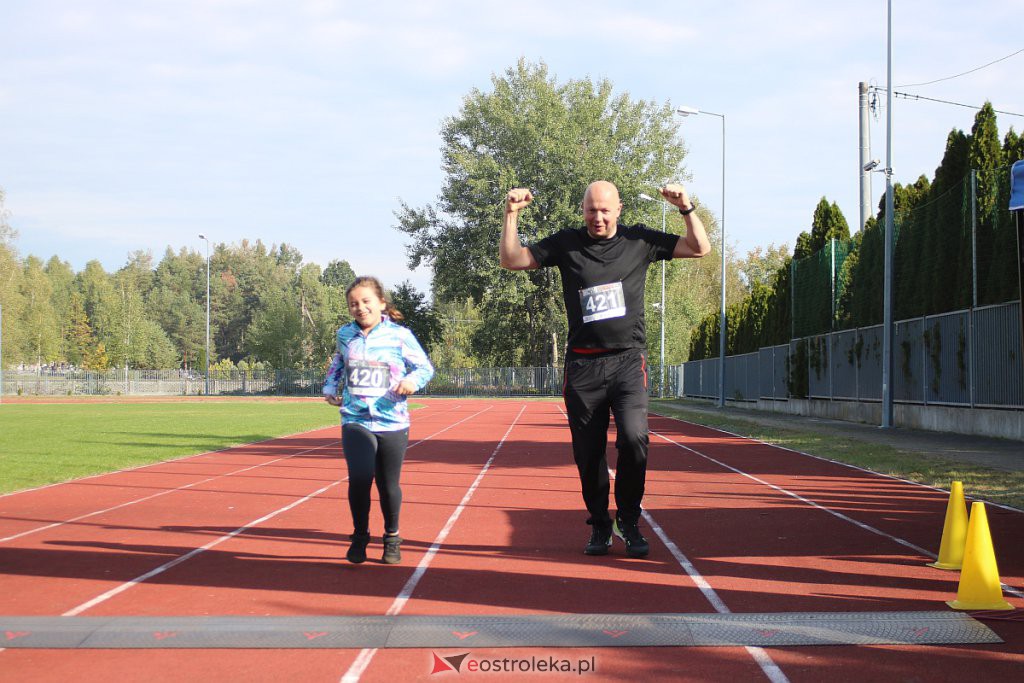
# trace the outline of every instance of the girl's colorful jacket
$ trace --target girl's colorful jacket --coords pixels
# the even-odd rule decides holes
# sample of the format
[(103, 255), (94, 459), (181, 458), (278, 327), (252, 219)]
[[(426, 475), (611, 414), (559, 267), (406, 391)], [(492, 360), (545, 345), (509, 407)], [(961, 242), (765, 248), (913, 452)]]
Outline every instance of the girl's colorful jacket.
[(359, 424), (374, 432), (407, 429), (410, 423), (406, 396), (400, 396), (393, 391), (402, 379), (412, 380), (418, 391), (423, 389), (434, 375), (434, 369), (427, 355), (411, 331), (384, 316), (381, 322), (366, 335), (355, 322), (342, 326), (337, 333), (337, 349), (327, 373), (322, 393), (326, 396), (338, 396), (339, 386), (343, 385), (341, 413), (343, 424)]

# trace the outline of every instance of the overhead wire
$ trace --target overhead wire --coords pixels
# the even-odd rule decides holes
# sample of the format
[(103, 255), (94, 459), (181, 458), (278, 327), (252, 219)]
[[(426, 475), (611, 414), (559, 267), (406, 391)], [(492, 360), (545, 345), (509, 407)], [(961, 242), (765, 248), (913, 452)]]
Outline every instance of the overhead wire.
[(1024, 47), (1022, 49), (983, 65), (955, 75), (937, 79), (926, 82), (914, 84), (899, 85), (895, 86), (903, 88), (920, 87), (957, 78), (978, 71), (1015, 56), (1024, 52)]

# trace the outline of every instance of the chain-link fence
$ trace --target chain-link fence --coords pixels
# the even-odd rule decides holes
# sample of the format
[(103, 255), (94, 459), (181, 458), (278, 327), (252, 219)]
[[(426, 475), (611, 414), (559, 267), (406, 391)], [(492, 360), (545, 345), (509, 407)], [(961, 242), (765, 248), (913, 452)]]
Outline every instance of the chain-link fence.
[[(73, 396), (86, 395), (109, 396), (156, 396), (161, 395), (195, 396), (207, 394), (207, 381), (201, 373), (172, 370), (113, 370), (102, 372), (59, 370), (20, 371), (7, 369), (0, 379), (0, 395), (50, 396)], [(444, 396), (521, 397), (561, 396), (563, 383), (563, 369), (559, 367), (509, 367), (505, 368), (477, 368), (437, 369), (433, 378), (421, 393), (427, 395)], [(320, 396), (324, 377), (323, 370), (244, 371), (220, 372), (209, 379), (209, 395), (219, 396), (246, 395), (291, 396)], [(656, 366), (648, 369), (648, 381), (651, 396), (661, 395), (661, 373)], [(676, 396), (678, 389), (678, 374), (672, 370), (665, 373), (664, 396)]]
[[(1022, 360), (1020, 302), (1014, 302), (897, 321), (894, 326), (893, 377), (893, 397), (895, 402), (969, 407), (1024, 408), (1024, 364)], [(726, 399), (745, 401), (797, 398), (875, 402), (881, 401), (882, 364), (882, 325), (876, 325), (795, 339), (788, 345), (764, 348), (756, 353), (726, 357)], [(705, 398), (718, 398), (718, 362), (718, 358), (687, 362), (683, 366), (682, 395)]]

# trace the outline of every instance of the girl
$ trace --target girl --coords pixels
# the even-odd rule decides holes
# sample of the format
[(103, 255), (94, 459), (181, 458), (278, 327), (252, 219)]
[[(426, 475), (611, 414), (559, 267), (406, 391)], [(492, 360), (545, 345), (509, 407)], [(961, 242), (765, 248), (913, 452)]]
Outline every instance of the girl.
[[(423, 388), (433, 376), (434, 370), (426, 354), (410, 330), (397, 324), (404, 316), (388, 302), (380, 281), (373, 277), (358, 277), (346, 291), (348, 309), (354, 320), (337, 331), (337, 349), (327, 373), (323, 393), (328, 403), (341, 408), (343, 449), (349, 473), (348, 495), (354, 528), (346, 558), (352, 563), (365, 562), (369, 533), (370, 488), (375, 479), (384, 520), (383, 563), (393, 564), (400, 561), (399, 515), (402, 498), (399, 479), (408, 439), (410, 421), (406, 397)], [(343, 380), (344, 388), (340, 397), (337, 392)]]

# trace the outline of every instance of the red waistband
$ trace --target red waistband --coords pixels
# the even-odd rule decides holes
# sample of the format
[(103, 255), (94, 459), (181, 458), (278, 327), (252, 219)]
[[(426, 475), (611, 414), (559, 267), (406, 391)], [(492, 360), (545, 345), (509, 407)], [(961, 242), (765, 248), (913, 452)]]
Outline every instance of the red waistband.
[(611, 349), (597, 348), (578, 348), (574, 347), (569, 349), (571, 352), (581, 354), (591, 354), (606, 353), (612, 350)]

